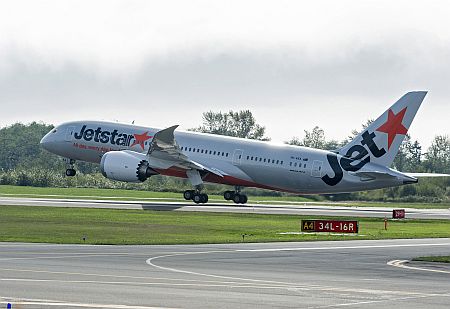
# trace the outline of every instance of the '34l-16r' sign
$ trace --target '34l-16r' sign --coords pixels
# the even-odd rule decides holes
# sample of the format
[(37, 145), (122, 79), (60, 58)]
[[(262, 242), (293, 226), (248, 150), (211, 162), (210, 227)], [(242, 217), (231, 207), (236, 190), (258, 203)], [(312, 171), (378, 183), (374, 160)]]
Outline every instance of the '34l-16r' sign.
[(358, 233), (358, 221), (331, 220), (301, 220), (301, 232), (321, 232), (342, 233)]

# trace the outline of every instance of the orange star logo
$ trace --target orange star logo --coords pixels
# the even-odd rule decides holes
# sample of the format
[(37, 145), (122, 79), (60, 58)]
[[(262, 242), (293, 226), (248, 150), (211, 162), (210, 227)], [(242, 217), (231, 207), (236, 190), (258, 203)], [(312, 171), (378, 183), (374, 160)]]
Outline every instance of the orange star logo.
[(132, 145), (130, 146), (132, 147), (139, 144), (142, 148), (144, 151), (144, 143), (149, 139), (153, 137), (154, 136), (148, 136), (148, 131), (145, 132), (141, 134), (134, 134), (134, 141)]
[(388, 118), (386, 122), (378, 128), (377, 127), (376, 131), (383, 132), (388, 134), (388, 151), (397, 134), (406, 135), (408, 130), (403, 126), (402, 121), (404, 117), (407, 107), (406, 107), (396, 114), (395, 115), (391, 109), (388, 112)]

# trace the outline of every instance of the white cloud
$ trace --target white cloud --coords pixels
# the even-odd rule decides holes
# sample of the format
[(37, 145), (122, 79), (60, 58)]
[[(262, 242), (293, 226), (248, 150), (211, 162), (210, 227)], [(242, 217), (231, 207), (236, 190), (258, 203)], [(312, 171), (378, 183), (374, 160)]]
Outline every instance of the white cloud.
[[(430, 94), (412, 129), (421, 142), (428, 143), (434, 133), (450, 133), (448, 121), (433, 121), (438, 117), (450, 114), (447, 89), (450, 78), (450, 26), (448, 21), (449, 3), (444, 1), (155, 1), (56, 1), (11, 1), (0, 3), (0, 103), (6, 112), (0, 116), (0, 123), (40, 119), (54, 123), (75, 118), (135, 119), (142, 124), (164, 126), (177, 122), (189, 127), (198, 125), (203, 110), (251, 108), (275, 140), (285, 140), (315, 125), (323, 126), (331, 137), (341, 138), (367, 118), (374, 117), (396, 99), (408, 90), (430, 90)], [(58, 105), (58, 116), (48, 113)], [(432, 122), (433, 132), (427, 129)]]

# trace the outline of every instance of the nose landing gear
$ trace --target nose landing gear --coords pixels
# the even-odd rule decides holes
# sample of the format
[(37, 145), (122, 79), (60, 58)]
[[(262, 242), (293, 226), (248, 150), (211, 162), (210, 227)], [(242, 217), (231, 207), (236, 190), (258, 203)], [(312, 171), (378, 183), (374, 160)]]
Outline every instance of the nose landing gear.
[(74, 168), (75, 160), (73, 159), (69, 159), (65, 158), (64, 160), (67, 164), (69, 167), (66, 169), (65, 174), (66, 176), (71, 177), (75, 176), (76, 174), (76, 170)]

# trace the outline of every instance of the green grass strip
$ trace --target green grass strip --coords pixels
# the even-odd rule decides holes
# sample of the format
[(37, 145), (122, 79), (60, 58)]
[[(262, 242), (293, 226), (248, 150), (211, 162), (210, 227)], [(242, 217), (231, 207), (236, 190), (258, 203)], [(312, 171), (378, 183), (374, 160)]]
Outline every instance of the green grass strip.
[(413, 259), (413, 261), (417, 261), (432, 262), (446, 263), (450, 263), (450, 256), (426, 256), (424, 257), (418, 257)]
[(360, 226), (360, 235), (351, 235), (279, 234), (289, 232), (299, 232), (301, 219), (311, 218), (306, 216), (223, 213), (165, 211), (68, 208), (13, 206), (0, 206), (0, 241), (17, 242), (74, 243), (85, 243), (82, 239), (86, 235), (86, 243), (91, 244), (183, 244), (228, 243), (242, 242), (242, 235), (246, 233), (245, 242), (301, 241), (324, 240), (372, 239), (439, 237), (450, 237), (450, 220), (410, 220), (389, 222), (388, 228), (385, 232), (383, 219), (373, 218), (359, 218)]

